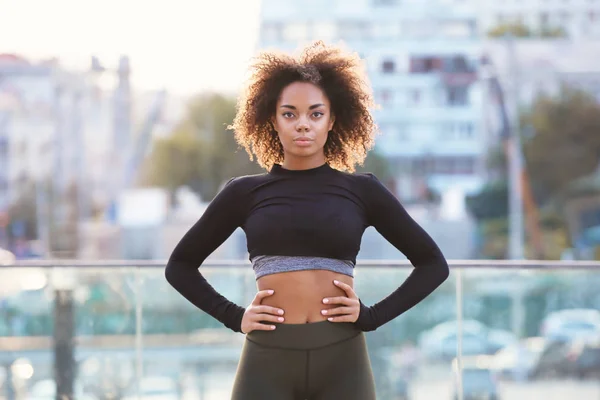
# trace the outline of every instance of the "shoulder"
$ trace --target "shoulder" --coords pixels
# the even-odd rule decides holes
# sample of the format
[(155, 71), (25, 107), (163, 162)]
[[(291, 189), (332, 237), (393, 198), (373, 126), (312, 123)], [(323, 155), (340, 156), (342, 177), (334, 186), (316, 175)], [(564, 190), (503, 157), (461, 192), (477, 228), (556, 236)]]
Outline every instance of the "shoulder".
[(357, 172), (351, 173), (342, 171), (338, 171), (338, 174), (344, 179), (348, 180), (360, 190), (376, 190), (384, 187), (377, 177), (373, 173), (369, 172)]
[(269, 174), (265, 173), (262, 174), (248, 175), (233, 177), (226, 181), (221, 190), (223, 192), (230, 192), (238, 194), (242, 194), (251, 191), (254, 187), (263, 183), (270, 179)]

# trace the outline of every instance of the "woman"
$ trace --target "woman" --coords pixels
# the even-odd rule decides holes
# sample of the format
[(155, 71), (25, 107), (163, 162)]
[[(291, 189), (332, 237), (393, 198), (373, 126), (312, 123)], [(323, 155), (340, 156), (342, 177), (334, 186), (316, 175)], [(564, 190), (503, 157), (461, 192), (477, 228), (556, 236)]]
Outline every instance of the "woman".
[[(372, 98), (357, 56), (318, 42), (307, 48), (298, 58), (272, 52), (262, 53), (253, 65), (247, 88), (239, 100), (238, 112), (232, 126), (237, 140), (268, 173), (231, 179), (213, 200), (202, 216), (177, 245), (168, 262), (165, 275), (171, 285), (192, 303), (234, 331), (244, 333), (246, 337), (234, 384), (232, 400), (258, 399), (365, 400), (375, 399), (375, 387), (363, 331), (372, 331), (411, 308), (435, 290), (449, 275), (448, 266), (437, 245), (409, 215), (395, 197), (371, 173), (353, 174), (355, 165), (362, 163), (373, 143), (376, 127), (369, 111)], [(386, 298), (371, 307), (362, 303), (353, 289), (353, 271), (363, 232), (369, 226), (373, 226), (412, 262), (415, 268), (405, 282)], [(223, 297), (202, 276), (197, 267), (239, 227), (245, 230), (250, 259), (256, 275), (258, 291), (250, 306), (244, 308)]]

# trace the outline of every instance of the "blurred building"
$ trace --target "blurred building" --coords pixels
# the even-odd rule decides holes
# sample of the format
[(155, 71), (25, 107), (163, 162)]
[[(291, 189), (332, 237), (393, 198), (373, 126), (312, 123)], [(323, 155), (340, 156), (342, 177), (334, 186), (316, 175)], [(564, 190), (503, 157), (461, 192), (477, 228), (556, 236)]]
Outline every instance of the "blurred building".
[[(106, 68), (96, 59), (92, 59), (91, 68), (77, 70), (67, 69), (58, 60), (32, 61), (13, 54), (2, 54), (0, 58), (0, 217), (10, 222), (8, 228), (15, 236), (15, 226), (22, 226), (24, 222), (15, 220), (15, 216), (7, 215), (9, 208), (29, 196), (28, 202), (34, 200), (37, 213), (26, 217), (39, 221), (38, 234), (48, 250), (50, 238), (68, 237), (67, 232), (51, 235), (49, 231), (50, 220), (54, 228), (69, 220), (74, 234), (57, 247), (76, 245), (78, 227), (81, 221), (91, 218), (95, 211), (107, 211), (105, 215), (111, 215), (109, 207), (123, 190), (132, 185), (142, 161), (148, 151), (155, 125), (167, 130), (169, 124), (161, 120), (161, 111), (165, 96), (164, 92), (140, 95), (131, 89), (129, 79), (130, 70), (127, 57), (122, 57), (115, 68)], [(144, 98), (141, 108), (135, 109), (134, 98)], [(20, 228), (18, 235), (24, 234)]]
[(600, 38), (600, 2), (591, 0), (574, 0), (556, 1), (538, 0), (516, 1), (502, 1), (486, 0), (475, 3), (479, 9), (481, 32), (485, 33), (495, 26), (510, 23), (522, 23), (535, 32), (560, 28), (572, 39), (591, 38)]
[(0, 209), (6, 210), (13, 200), (17, 199), (24, 184), (29, 180), (38, 178), (45, 172), (51, 171), (52, 162), (51, 151), (54, 126), (53, 122), (54, 90), (54, 72), (51, 64), (33, 65), (26, 60), (14, 55), (2, 54), (0, 58)]
[(427, 2), (378, 0), (332, 1), (325, 2), (307, 1), (300, 3), (287, 1), (265, 0), (262, 4), (259, 49), (273, 48), (291, 51), (314, 39), (321, 39), (329, 43), (343, 42), (365, 59), (376, 102), (382, 107), (374, 113), (382, 133), (377, 142), (378, 151), (389, 159), (393, 167), (398, 195), (405, 200), (422, 200), (428, 188), (441, 193), (453, 187), (467, 193), (475, 191), (481, 186), (484, 148), (481, 111), (482, 93), (477, 75), (482, 43), (478, 33), (476, 9), (468, 3), (439, 0)]
[[(578, 40), (552, 39), (516, 40), (512, 43), (502, 39), (486, 39), (483, 45), (483, 51), (492, 64), (491, 74), (495, 74), (504, 90), (510, 116), (514, 118), (514, 109), (529, 108), (539, 95), (558, 96), (563, 86), (581, 90), (600, 101), (600, 65), (597, 61), (600, 57), (600, 39)], [(486, 124), (490, 143), (498, 142), (503, 123), (498, 112), (498, 100), (490, 91), (486, 91)], [(523, 136), (532, 133), (524, 131)], [(516, 106), (510, 102), (517, 102)]]

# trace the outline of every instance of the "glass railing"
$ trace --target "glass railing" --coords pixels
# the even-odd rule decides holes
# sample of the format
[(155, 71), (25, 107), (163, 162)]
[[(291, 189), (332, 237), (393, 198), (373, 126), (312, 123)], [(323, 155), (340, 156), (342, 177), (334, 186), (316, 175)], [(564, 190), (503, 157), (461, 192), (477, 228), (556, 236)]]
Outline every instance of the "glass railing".
[[(0, 399), (55, 399), (56, 386), (72, 380), (75, 399), (148, 399), (160, 394), (162, 399), (228, 399), (244, 336), (231, 332), (187, 302), (165, 281), (163, 262), (132, 263), (128, 262), (68, 263), (32, 262), (0, 268)], [(451, 276), (437, 291), (416, 307), (367, 336), (379, 399), (466, 399), (473, 395), (489, 399), (600, 399), (600, 262), (532, 262), (524, 263), (471, 261), (452, 263)], [(358, 262), (354, 289), (366, 305), (376, 302), (392, 291), (407, 277), (411, 267), (405, 262)], [(256, 291), (254, 276), (247, 262), (213, 262), (203, 266), (202, 271), (213, 286), (234, 302), (243, 305), (249, 304)]]

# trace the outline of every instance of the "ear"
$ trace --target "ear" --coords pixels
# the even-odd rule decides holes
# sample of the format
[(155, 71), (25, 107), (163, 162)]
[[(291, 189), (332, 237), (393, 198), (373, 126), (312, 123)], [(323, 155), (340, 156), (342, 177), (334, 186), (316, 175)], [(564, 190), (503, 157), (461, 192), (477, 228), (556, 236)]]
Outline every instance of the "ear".
[(333, 128), (335, 121), (335, 117), (332, 113), (331, 119), (330, 117), (330, 122), (328, 127), (328, 131), (331, 131)]
[(277, 120), (276, 120), (275, 116), (272, 116), (269, 122), (270, 122), (272, 129), (278, 132)]

